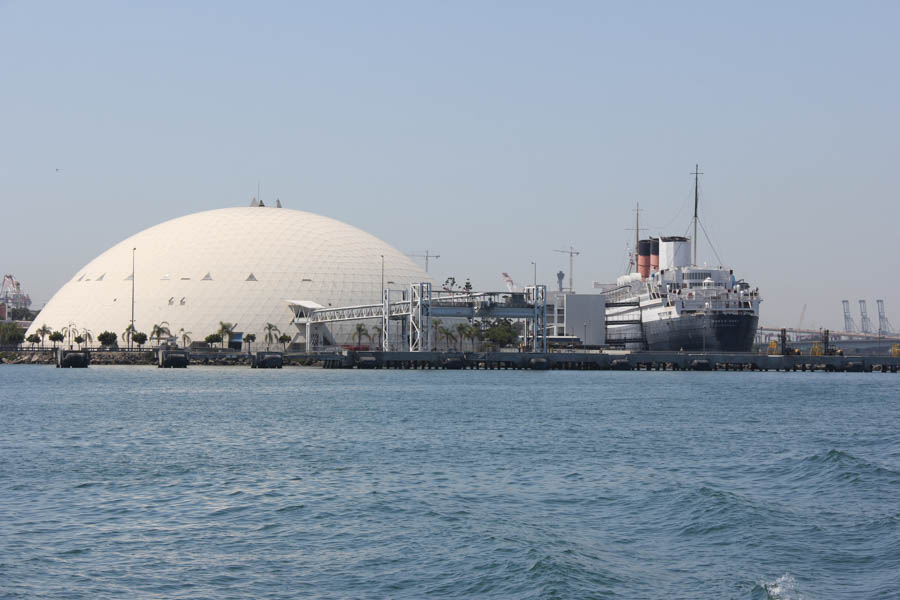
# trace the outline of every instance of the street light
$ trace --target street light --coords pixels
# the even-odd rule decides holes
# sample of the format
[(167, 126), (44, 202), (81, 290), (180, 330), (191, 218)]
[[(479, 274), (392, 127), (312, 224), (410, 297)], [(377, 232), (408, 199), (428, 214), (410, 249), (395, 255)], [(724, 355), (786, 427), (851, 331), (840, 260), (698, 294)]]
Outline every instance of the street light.
[(133, 247), (132, 256), (132, 274), (131, 307), (131, 327), (129, 337), (129, 350), (132, 349), (134, 329), (134, 304), (135, 282), (135, 257), (136, 247)]

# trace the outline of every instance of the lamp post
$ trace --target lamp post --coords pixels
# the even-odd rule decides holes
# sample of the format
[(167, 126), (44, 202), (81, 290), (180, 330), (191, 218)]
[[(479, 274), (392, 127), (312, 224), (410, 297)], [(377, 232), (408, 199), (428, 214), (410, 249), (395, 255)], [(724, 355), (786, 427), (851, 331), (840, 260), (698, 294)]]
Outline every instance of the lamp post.
[(381, 253), (381, 301), (383, 314), (382, 319), (382, 332), (381, 336), (382, 350), (385, 350), (386, 346), (388, 345), (386, 337), (389, 333), (383, 330), (387, 327), (384, 326), (390, 322), (384, 317), (387, 313), (387, 303), (385, 298), (384, 269), (384, 255)]
[(136, 247), (133, 247), (132, 256), (132, 274), (131, 307), (131, 326), (129, 334), (129, 350), (133, 349), (132, 348), (134, 329), (134, 305), (135, 283), (135, 257)]

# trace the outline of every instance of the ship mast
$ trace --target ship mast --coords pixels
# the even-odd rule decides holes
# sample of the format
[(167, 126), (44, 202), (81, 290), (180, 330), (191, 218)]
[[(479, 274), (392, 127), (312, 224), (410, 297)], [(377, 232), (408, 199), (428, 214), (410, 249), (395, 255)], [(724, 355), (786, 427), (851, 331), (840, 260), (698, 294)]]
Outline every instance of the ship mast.
[(637, 266), (638, 258), (638, 248), (640, 232), (639, 221), (639, 212), (640, 214), (639, 202), (637, 202), (635, 211), (636, 215), (635, 238), (635, 243), (633, 249), (632, 256), (635, 272), (638, 272), (638, 264)]
[(704, 173), (699, 172), (699, 165), (695, 163), (695, 171), (692, 173), (695, 178), (695, 197), (693, 223), (693, 266), (697, 266), (697, 252), (698, 240), (697, 236), (698, 214), (699, 193), (698, 188), (698, 181), (699, 175)]

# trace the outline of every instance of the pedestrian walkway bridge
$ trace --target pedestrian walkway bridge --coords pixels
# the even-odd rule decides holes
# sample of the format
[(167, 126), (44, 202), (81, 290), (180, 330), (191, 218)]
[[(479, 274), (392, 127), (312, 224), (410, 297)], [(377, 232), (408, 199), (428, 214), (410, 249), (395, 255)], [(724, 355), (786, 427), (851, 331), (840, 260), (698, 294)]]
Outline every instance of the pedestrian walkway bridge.
[[(543, 285), (527, 287), (523, 292), (461, 292), (433, 291), (431, 282), (414, 283), (404, 290), (384, 289), (383, 303), (341, 307), (324, 307), (309, 300), (290, 300), (288, 304), (294, 316), (292, 322), (304, 335), (307, 352), (312, 352), (323, 346), (324, 334), (322, 326), (332, 323), (380, 319), (382, 323), (381, 347), (383, 351), (390, 351), (394, 341), (412, 353), (432, 350), (432, 319), (436, 317), (472, 319), (524, 319), (529, 323), (530, 343), (534, 352), (547, 352), (546, 313), (547, 288)], [(399, 327), (391, 327), (391, 321), (399, 322)], [(395, 335), (394, 329), (399, 329), (399, 335)]]

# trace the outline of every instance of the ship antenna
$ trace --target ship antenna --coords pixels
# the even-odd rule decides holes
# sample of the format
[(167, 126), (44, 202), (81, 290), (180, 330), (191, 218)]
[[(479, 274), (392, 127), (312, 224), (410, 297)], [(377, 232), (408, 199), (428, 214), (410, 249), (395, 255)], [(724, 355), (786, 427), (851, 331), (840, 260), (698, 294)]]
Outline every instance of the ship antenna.
[(699, 165), (695, 163), (695, 170), (692, 174), (695, 176), (694, 205), (693, 228), (693, 265), (697, 266), (697, 247), (699, 241), (697, 237), (698, 211), (699, 196), (698, 185), (699, 175), (704, 174), (699, 171)]

